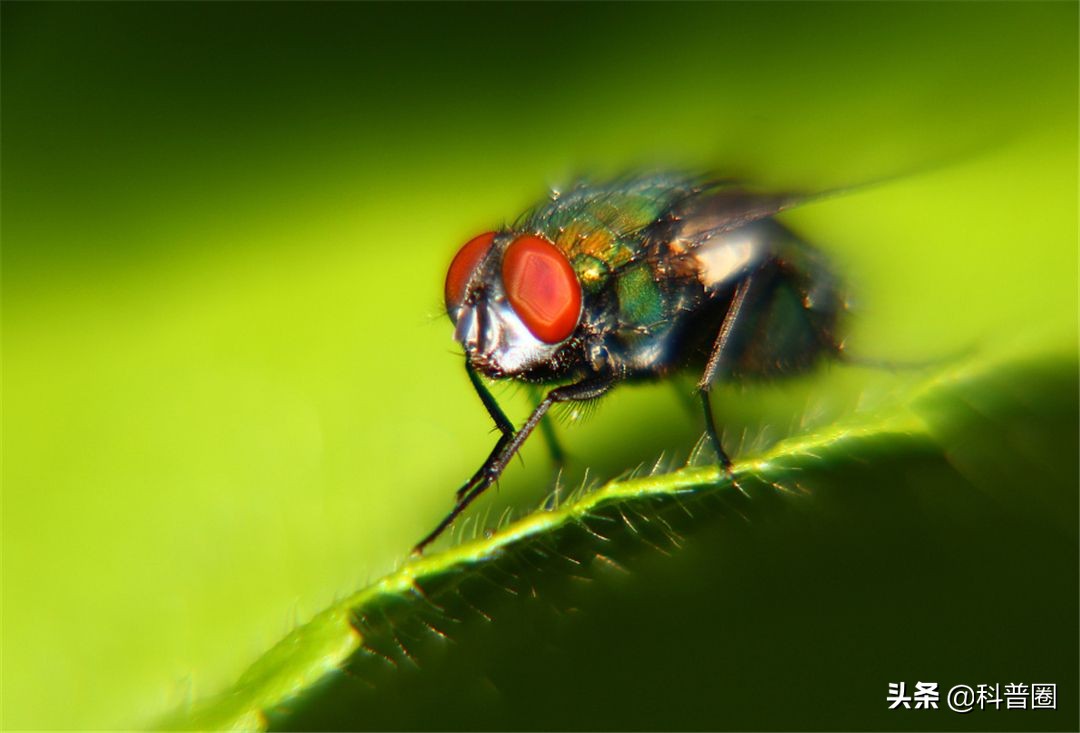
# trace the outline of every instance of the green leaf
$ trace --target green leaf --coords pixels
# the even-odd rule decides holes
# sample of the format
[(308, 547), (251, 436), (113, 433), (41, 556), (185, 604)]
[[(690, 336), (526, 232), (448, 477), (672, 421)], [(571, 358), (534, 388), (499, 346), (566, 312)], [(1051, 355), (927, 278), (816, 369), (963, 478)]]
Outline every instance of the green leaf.
[[(919, 719), (898, 717), (883, 704), (888, 681), (932, 679), (947, 684), (1026, 680), (1057, 682), (1059, 690), (1075, 689), (1077, 502), (1077, 361), (1058, 353), (1042, 359), (952, 366), (921, 382), (902, 402), (782, 441), (764, 453), (736, 463), (733, 481), (712, 465), (618, 479), (512, 522), (495, 532), (415, 560), (331, 607), (288, 635), (224, 694), (195, 704), (166, 722), (182, 728), (381, 729), (801, 728), (806, 704), (828, 710), (823, 726), (949, 727), (967, 719), (948, 712)], [(1004, 723), (1068, 729), (1073, 708), (1062, 705), (1034, 720), (1006, 719)], [(820, 681), (799, 683), (810, 675), (834, 675), (835, 691)], [(1003, 724), (981, 717), (976, 728)]]

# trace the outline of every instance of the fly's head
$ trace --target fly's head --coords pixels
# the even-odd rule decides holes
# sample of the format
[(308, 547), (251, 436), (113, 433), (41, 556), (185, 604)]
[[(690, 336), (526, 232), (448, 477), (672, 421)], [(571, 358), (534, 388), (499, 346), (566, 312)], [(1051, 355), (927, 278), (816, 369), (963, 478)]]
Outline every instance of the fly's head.
[(473, 238), (461, 248), (450, 264), (445, 285), (445, 301), (448, 314), (455, 325), (455, 338), (463, 347), (472, 366), (490, 377), (513, 377), (551, 363), (558, 351), (574, 336), (582, 319), (582, 289), (574, 270), (565, 256), (554, 244), (538, 235), (489, 232)]

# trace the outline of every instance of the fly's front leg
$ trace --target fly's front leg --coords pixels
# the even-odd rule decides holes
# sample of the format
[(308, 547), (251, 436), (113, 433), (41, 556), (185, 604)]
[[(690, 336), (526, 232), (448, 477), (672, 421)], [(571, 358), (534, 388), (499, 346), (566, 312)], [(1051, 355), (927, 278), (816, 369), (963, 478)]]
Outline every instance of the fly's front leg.
[(482, 494), (501, 474), (508, 463), (543, 418), (553, 404), (574, 401), (587, 401), (598, 397), (608, 391), (615, 382), (614, 377), (606, 376), (586, 380), (581, 382), (556, 388), (548, 393), (517, 432), (504, 433), (495, 449), (477, 473), (458, 493), (457, 503), (447, 516), (423, 539), (416, 546), (412, 552), (419, 554), (445, 530), (468, 505)]
[(514, 428), (469, 362), (466, 359), (466, 371), (473, 387), (499, 431), (501, 435), (494, 448), (488, 458), (478, 471), (457, 491), (456, 497), (459, 502), (469, 489), (482, 475), (484, 468), (509, 442), (513, 438)]

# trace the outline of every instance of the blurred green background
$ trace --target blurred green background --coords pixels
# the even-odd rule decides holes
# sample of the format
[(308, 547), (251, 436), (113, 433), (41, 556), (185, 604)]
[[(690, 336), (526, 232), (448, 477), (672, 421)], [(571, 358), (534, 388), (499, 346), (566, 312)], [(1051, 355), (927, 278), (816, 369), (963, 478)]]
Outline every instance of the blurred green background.
[[(785, 219), (834, 257), (853, 289), (852, 352), (907, 360), (965, 350), (1032, 354), (1075, 351), (1077, 326), (1077, 8), (1070, 3), (650, 5), (70, 4), (3, 3), (2, 13), (4, 445), (3, 506), (3, 726), (11, 729), (131, 726), (224, 686), (296, 623), (390, 569), (449, 506), (452, 492), (485, 454), (494, 438), (461, 368), (440, 303), (444, 267), (462, 241), (515, 216), (550, 186), (580, 173), (601, 176), (655, 165), (732, 173), (775, 187), (823, 188), (910, 171), (895, 182), (795, 211)], [(687, 451), (701, 429), (669, 387), (623, 388), (583, 425), (560, 429), (575, 458), (572, 470), (607, 476), (666, 451)], [(747, 451), (889, 395), (894, 377), (835, 369), (820, 378), (722, 391), (719, 402), (731, 440)], [(535, 504), (550, 475), (539, 441), (476, 512)], [(520, 420), (527, 396), (511, 387), (497, 392)]]

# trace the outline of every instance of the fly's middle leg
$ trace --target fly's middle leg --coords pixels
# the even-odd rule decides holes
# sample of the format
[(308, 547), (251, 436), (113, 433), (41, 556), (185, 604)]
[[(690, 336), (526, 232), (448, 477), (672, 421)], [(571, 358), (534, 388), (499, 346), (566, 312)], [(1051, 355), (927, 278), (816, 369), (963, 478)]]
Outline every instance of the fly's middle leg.
[[(551, 491), (544, 505), (544, 509), (553, 509), (558, 507), (560, 500), (560, 479), (566, 463), (566, 453), (559, 441), (555, 428), (554, 421), (551, 414), (547, 412), (540, 422), (539, 428), (549, 453), (552, 464)], [(530, 399), (538, 406), (542, 399), (540, 392), (533, 386), (529, 386)]]
[[(546, 413), (539, 426), (541, 433), (547, 446), (552, 463), (556, 471), (562, 470), (566, 462), (566, 453), (559, 441), (551, 415)], [(542, 400), (541, 392), (534, 386), (530, 385), (528, 390), (531, 401), (538, 405)]]

